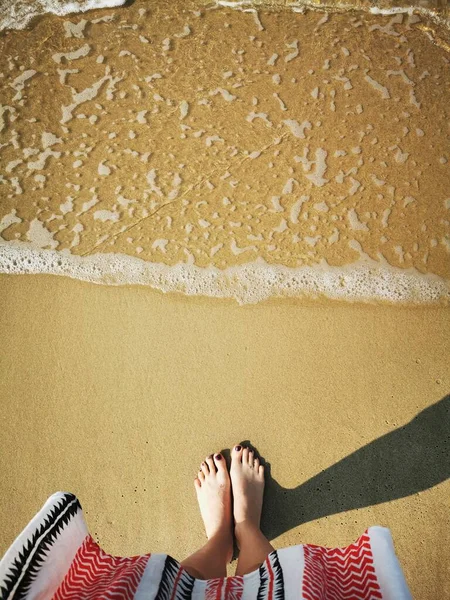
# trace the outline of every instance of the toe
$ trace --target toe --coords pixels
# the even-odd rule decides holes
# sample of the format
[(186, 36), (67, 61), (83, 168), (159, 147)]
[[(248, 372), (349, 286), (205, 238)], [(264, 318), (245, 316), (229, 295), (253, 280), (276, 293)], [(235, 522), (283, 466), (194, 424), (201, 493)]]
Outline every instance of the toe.
[(248, 448), (244, 448), (243, 450), (242, 457), (242, 461), (243, 465), (248, 465), (249, 461), (249, 450)]
[(205, 479), (205, 475), (202, 470), (199, 470), (197, 477), (201, 483), (203, 483)]
[(199, 478), (195, 478), (194, 483), (194, 485), (197, 491), (198, 490), (201, 488), (201, 482)]
[(259, 458), (255, 458), (254, 461), (254, 469), (256, 473), (260, 473), (259, 472), (260, 463)]
[(218, 473), (223, 474), (226, 470), (226, 466), (224, 458), (220, 453), (214, 455), (214, 463)]
[(258, 474), (261, 479), (264, 479), (264, 466), (262, 465), (260, 465), (258, 470)]
[(201, 470), (204, 476), (210, 475), (209, 474), (209, 468), (208, 464), (204, 461), (201, 465)]
[(237, 445), (233, 448), (232, 453), (232, 461), (235, 463), (241, 463), (242, 461), (243, 448), (241, 445)]
[(212, 455), (209, 455), (205, 460), (209, 468), (210, 474), (214, 474), (216, 473), (216, 469)]
[(250, 467), (253, 468), (254, 466), (254, 451), (250, 449), (249, 448), (248, 458), (248, 462)]

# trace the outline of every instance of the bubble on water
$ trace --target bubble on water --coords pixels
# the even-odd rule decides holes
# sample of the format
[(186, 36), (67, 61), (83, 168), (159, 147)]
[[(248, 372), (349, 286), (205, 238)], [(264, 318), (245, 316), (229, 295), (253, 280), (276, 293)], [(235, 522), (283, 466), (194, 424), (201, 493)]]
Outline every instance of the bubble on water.
[[(407, 269), (385, 266), (381, 267), (374, 261), (373, 265), (357, 264), (340, 267), (331, 267), (324, 261), (316, 267), (290, 268), (278, 265), (270, 265), (260, 258), (253, 262), (221, 270), (215, 267), (199, 268), (189, 260), (172, 266), (149, 262), (122, 254), (97, 254), (84, 257), (35, 248), (30, 244), (18, 242), (10, 244), (0, 243), (0, 272), (9, 274), (42, 273), (62, 275), (99, 284), (117, 285), (134, 284), (148, 285), (164, 292), (181, 291), (188, 295), (235, 298), (239, 304), (256, 303), (275, 296), (315, 297), (319, 294), (329, 298), (363, 302), (413, 303), (432, 304), (450, 302), (450, 284), (434, 274), (423, 275), (413, 268)], [(251, 248), (239, 248), (234, 241), (234, 247), (237, 253)], [(340, 285), (345, 274), (345, 286)]]

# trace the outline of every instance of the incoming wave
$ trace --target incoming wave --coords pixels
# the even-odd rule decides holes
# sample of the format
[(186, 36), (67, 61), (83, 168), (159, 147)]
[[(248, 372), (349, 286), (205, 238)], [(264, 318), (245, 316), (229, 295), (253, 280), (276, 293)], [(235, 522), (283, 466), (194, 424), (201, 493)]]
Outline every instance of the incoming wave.
[[(448, 57), (444, 38), (440, 45), (429, 40), (430, 24), (412, 11), (381, 16), (363, 12), (269, 11), (209, 4), (201, 9), (195, 0), (164, 4), (139, 0), (124, 7), (59, 19), (50, 15), (26, 31), (0, 36), (0, 71), (4, 75), (0, 95), (1, 199), (0, 208), (0, 273), (52, 273), (104, 284), (144, 284), (166, 291), (235, 298), (242, 304), (276, 296), (322, 296), (349, 300), (423, 304), (447, 302), (450, 297), (448, 168), (448, 139), (443, 124), (449, 118)], [(59, 3), (67, 12), (80, 4)]]

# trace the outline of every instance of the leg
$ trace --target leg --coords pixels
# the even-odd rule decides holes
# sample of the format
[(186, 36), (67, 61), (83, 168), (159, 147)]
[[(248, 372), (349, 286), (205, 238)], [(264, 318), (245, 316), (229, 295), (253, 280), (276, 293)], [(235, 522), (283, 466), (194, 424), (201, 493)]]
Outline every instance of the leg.
[(263, 501), (264, 481), (264, 468), (251, 450), (237, 446), (232, 450), (232, 460), (230, 472), (233, 492), (234, 502), (235, 535), (240, 552), (236, 571), (236, 575), (244, 575), (257, 569), (274, 549), (262, 533), (260, 529), (260, 521)]
[(258, 527), (249, 522), (243, 522), (236, 526), (235, 533), (239, 549), (240, 549), (238, 564), (236, 570), (236, 575), (243, 575), (252, 572), (260, 567), (267, 557), (274, 549)]
[(200, 549), (184, 560), (181, 564), (190, 575), (199, 579), (210, 579), (226, 577), (226, 565), (230, 558), (227, 558), (229, 549), (229, 535), (225, 535), (209, 539), (207, 543)]
[(208, 579), (222, 577), (226, 577), (226, 565), (231, 560), (233, 548), (233, 542), (231, 522), (231, 488), (230, 481), (224, 458), (219, 454), (205, 458), (198, 475), (194, 482), (201, 513), (204, 523), (208, 541), (202, 548), (184, 560), (181, 564), (192, 576), (201, 579)]

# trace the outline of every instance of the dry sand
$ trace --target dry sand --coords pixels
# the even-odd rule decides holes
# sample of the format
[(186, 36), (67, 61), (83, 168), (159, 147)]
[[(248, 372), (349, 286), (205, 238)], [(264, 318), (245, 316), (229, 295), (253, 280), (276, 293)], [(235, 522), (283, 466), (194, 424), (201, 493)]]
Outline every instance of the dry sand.
[(1, 554), (53, 491), (71, 491), (80, 498), (92, 535), (108, 553), (126, 556), (149, 552), (166, 552), (181, 560), (205, 541), (192, 480), (205, 455), (248, 439), (271, 464), (263, 526), (276, 548), (304, 542), (334, 546), (347, 545), (373, 523), (389, 527), (414, 598), (428, 599), (449, 597), (450, 542), (448, 508), (448, 457), (449, 311), (440, 307), (411, 309), (282, 300), (241, 308), (231, 301), (165, 295), (144, 287), (105, 287), (52, 276), (1, 276), (1, 393), (2, 411)]

